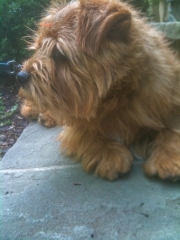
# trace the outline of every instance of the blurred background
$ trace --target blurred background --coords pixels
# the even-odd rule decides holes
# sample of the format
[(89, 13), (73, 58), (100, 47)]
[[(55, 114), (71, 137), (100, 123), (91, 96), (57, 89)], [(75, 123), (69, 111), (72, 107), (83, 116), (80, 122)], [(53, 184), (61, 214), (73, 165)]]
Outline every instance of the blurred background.
[[(23, 61), (27, 58), (29, 53), (26, 49), (26, 43), (23, 37), (25, 36), (32, 35), (31, 29), (36, 29), (36, 22), (42, 15), (42, 13), (46, 7), (50, 4), (50, 0), (38, 0), (40, 1), (32, 0), (1, 0), (0, 3), (0, 62), (8, 61), (13, 59), (19, 63)], [(131, 0), (130, 3), (132, 4), (146, 16), (150, 22), (161, 22), (180, 21), (180, 0)]]

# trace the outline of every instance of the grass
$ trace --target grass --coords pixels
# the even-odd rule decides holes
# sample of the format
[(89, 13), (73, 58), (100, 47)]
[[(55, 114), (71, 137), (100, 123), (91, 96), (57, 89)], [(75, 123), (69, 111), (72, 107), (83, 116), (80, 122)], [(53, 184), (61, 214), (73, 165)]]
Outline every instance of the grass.
[(1, 127), (12, 124), (12, 120), (10, 120), (10, 118), (18, 109), (18, 104), (16, 103), (7, 111), (6, 111), (3, 101), (3, 99), (0, 93), (0, 127)]

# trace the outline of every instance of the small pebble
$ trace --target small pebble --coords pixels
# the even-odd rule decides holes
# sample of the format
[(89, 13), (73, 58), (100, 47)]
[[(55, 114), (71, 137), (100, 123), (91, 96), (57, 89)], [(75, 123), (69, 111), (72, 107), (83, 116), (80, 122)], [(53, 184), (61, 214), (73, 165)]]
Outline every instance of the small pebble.
[(4, 141), (6, 138), (6, 136), (4, 135), (0, 135), (0, 141)]

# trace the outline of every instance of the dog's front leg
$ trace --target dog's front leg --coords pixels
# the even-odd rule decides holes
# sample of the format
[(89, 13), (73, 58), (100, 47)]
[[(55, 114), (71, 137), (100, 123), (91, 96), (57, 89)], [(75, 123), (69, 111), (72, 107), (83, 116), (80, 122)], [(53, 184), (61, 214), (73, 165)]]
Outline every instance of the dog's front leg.
[(147, 175), (150, 176), (157, 175), (161, 178), (163, 179), (178, 180), (180, 177), (180, 135), (177, 133), (171, 130), (166, 129), (159, 133), (159, 134), (152, 143), (150, 148), (151, 150), (149, 159), (145, 162), (144, 166), (144, 170)]
[(133, 159), (132, 155), (125, 145), (119, 143), (105, 137), (92, 131), (85, 129), (82, 127), (75, 128), (73, 127), (65, 127), (65, 128), (60, 137), (61, 141), (61, 148), (66, 155), (72, 156), (81, 161), (83, 168), (88, 172), (94, 172), (95, 174), (111, 181), (116, 179), (120, 176), (123, 175), (129, 171), (132, 163)]

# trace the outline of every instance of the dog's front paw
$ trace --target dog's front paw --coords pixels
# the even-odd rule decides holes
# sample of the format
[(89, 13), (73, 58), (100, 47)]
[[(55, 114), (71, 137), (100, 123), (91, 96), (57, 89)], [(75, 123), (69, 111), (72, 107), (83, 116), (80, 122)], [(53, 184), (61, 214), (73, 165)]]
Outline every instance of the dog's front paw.
[(107, 139), (102, 136), (95, 136), (87, 131), (87, 129), (83, 130), (83, 127), (78, 129), (70, 127), (65, 127), (63, 132), (61, 134), (59, 139), (61, 140), (61, 148), (65, 155), (74, 157), (77, 160), (81, 161), (82, 166), (86, 172), (93, 173), (101, 177), (112, 181), (125, 174), (130, 170), (131, 165), (133, 161), (133, 157), (131, 153), (126, 146), (114, 141)]
[(106, 148), (100, 149), (99, 148), (97, 152), (91, 152), (91, 154), (83, 157), (82, 164), (83, 168), (88, 172), (95, 172), (95, 175), (97, 175), (105, 179), (112, 181), (125, 174), (130, 170), (131, 164), (133, 160), (133, 158), (131, 154), (126, 147), (115, 143), (110, 143)]
[(130, 161), (127, 159), (121, 159), (118, 155), (118, 157), (116, 156), (115, 158), (108, 161), (103, 161), (103, 158), (102, 160), (97, 166), (95, 171), (95, 175), (99, 176), (105, 179), (107, 179), (111, 181), (115, 180), (120, 177), (124, 176), (127, 172), (129, 172), (131, 165), (131, 161)]
[(42, 125), (49, 128), (53, 127), (57, 125), (56, 121), (52, 118), (48, 112), (44, 112), (46, 113), (40, 113), (38, 116), (38, 122)]
[(180, 179), (180, 153), (172, 152), (166, 152), (162, 153), (160, 150), (159, 152), (152, 154), (152, 155), (145, 163), (143, 167), (144, 169), (145, 174), (149, 176), (158, 176), (162, 179), (168, 179), (174, 181), (176, 181)]

